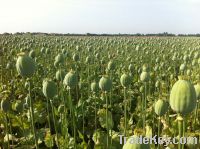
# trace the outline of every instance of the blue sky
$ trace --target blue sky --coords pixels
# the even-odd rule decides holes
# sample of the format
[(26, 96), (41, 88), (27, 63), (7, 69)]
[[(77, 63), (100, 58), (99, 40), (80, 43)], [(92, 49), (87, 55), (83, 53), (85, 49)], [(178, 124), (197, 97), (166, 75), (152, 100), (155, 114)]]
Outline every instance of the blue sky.
[(64, 33), (135, 33), (156, 33), (160, 32), (181, 33), (200, 33), (200, 0), (0, 0), (0, 33), (7, 32), (44, 32), (51, 33), (49, 32)]

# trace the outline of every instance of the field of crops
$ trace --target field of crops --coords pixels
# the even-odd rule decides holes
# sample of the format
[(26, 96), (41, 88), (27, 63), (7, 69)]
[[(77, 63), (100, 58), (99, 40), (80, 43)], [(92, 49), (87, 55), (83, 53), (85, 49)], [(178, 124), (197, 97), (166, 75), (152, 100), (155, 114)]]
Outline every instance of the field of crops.
[[(199, 149), (200, 123), (200, 112), (198, 100), (200, 99), (200, 38), (192, 37), (100, 37), (78, 36), (18, 35), (0, 35), (0, 148), (11, 149), (9, 148), (22, 149), (30, 148), (43, 149), (47, 148), (72, 149), (168, 149)], [(157, 137), (174, 137), (177, 141), (182, 137), (193, 137), (197, 138), (197, 142), (190, 140), (184, 145), (180, 143), (165, 145), (167, 144), (132, 144), (129, 142), (120, 144), (120, 135), (124, 135), (125, 137), (138, 136), (148, 137), (157, 135)]]

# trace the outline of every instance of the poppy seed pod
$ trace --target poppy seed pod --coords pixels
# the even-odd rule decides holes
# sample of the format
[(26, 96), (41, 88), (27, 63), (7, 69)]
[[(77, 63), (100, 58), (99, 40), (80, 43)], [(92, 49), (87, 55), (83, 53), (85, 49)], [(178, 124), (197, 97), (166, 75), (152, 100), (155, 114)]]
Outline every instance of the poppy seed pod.
[(64, 55), (63, 54), (59, 54), (55, 57), (55, 61), (57, 61), (59, 63), (63, 63), (64, 61)]
[(109, 61), (107, 68), (109, 70), (114, 70), (115, 69), (115, 65), (113, 61), (111, 61), (113, 60)]
[(85, 61), (87, 64), (91, 64), (92, 60), (90, 56), (87, 56)]
[(150, 77), (150, 74), (147, 72), (145, 72), (143, 71), (140, 76), (140, 80), (143, 82), (145, 82), (149, 81)]
[(36, 55), (34, 50), (31, 50), (29, 53), (29, 57), (34, 58), (35, 58)]
[(23, 111), (23, 104), (25, 104), (21, 101), (19, 100), (18, 99), (14, 105), (14, 110), (20, 113)]
[(91, 85), (91, 91), (96, 93), (97, 92), (99, 88), (97, 83), (96, 82), (92, 82)]
[(124, 73), (121, 77), (120, 80), (121, 85), (124, 87), (128, 87), (131, 82), (131, 80), (130, 76)]
[(121, 149), (150, 149), (150, 145), (149, 144), (137, 143), (136, 140), (138, 140), (139, 142), (140, 137), (135, 135), (134, 135), (130, 137), (123, 146), (123, 148)]
[(186, 63), (185, 65), (184, 63), (180, 65), (180, 71), (185, 71), (186, 67)]
[(62, 70), (58, 70), (56, 73), (56, 80), (61, 81), (63, 81), (66, 73), (65, 74), (64, 70), (60, 69)]
[(34, 60), (28, 56), (24, 54), (21, 54), (18, 58), (16, 64), (16, 68), (18, 73), (23, 77), (30, 77), (34, 74), (36, 67)]
[(128, 69), (132, 74), (134, 70), (134, 68), (132, 64), (130, 64), (128, 68)]
[(158, 116), (162, 116), (167, 112), (168, 108), (168, 103), (166, 101), (159, 99), (155, 104), (154, 108), (155, 112)]
[(75, 53), (73, 56), (73, 60), (76, 62), (79, 61), (79, 55)]
[(200, 99), (200, 83), (197, 83), (194, 87), (195, 89), (197, 100)]
[(68, 72), (65, 76), (64, 81), (63, 80), (64, 85), (66, 85), (70, 88), (71, 88), (75, 87), (78, 83), (77, 76), (75, 72), (73, 71)]
[(4, 112), (8, 112), (10, 109), (10, 105), (11, 107), (10, 102), (8, 99), (3, 99), (5, 100), (1, 100), (1, 110)]
[(46, 98), (51, 98), (55, 97), (55, 96), (57, 93), (57, 87), (55, 83), (56, 82), (50, 81), (52, 80), (45, 79), (43, 82), (43, 93)]
[(108, 76), (102, 76), (102, 77), (99, 82), (99, 87), (102, 91), (107, 92), (111, 90), (112, 86), (112, 82)]
[(196, 101), (197, 103), (196, 97), (196, 93), (194, 87), (189, 81), (179, 79), (174, 85), (173, 85), (170, 96), (170, 102), (169, 102), (172, 109), (178, 113), (183, 114), (187, 114), (193, 111), (196, 106)]

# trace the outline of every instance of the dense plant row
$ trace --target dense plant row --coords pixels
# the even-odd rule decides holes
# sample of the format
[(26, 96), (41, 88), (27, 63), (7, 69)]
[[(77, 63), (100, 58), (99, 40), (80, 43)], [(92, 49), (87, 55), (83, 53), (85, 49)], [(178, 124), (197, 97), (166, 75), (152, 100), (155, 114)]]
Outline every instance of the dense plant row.
[[(120, 144), (120, 139), (119, 135), (123, 135), (127, 137), (135, 136), (166, 136), (179, 138), (183, 136), (191, 136), (195, 137), (199, 140), (200, 129), (199, 114), (200, 82), (200, 38), (161, 37), (74, 37), (33, 35), (0, 35), (0, 99), (1, 103), (0, 118), (0, 146), (7, 148), (54, 148), (67, 149), (74, 148), (81, 149), (85, 148), (108, 149), (129, 149), (164, 148), (164, 145), (152, 144)], [(168, 145), (168, 149), (182, 148), (196, 149), (200, 146), (191, 141), (184, 145), (178, 144), (172, 144)]]

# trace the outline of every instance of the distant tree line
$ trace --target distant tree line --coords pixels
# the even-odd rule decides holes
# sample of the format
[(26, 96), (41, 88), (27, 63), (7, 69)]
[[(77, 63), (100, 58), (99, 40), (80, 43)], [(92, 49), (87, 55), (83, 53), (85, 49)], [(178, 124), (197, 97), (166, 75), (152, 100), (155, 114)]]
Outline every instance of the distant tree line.
[[(136, 37), (145, 36), (150, 36), (167, 37), (173, 37), (177, 36), (184, 37), (200, 37), (200, 36), (199, 32), (198, 34), (174, 34), (166, 32), (162, 33), (158, 33), (154, 34), (156, 33), (148, 34), (142, 34), (138, 33), (134, 34), (120, 34), (122, 33), (116, 34), (103, 34), (105, 33), (101, 34), (89, 33), (83, 34), (69, 33), (65, 34), (57, 33), (49, 33), (33, 32), (34, 33), (30, 32), (18, 32), (13, 34), (16, 35), (25, 35), (23, 34), (28, 35), (43, 35), (60, 36), (138, 36)], [(3, 35), (13, 35), (12, 33), (3, 33)]]

